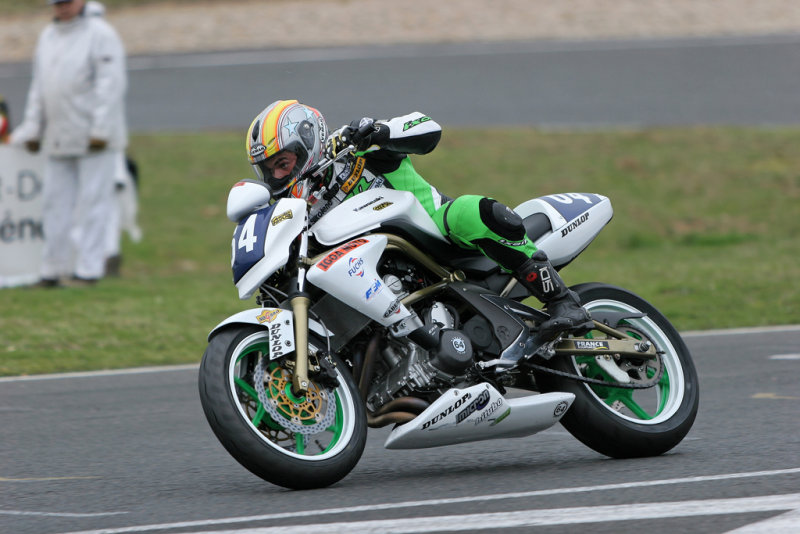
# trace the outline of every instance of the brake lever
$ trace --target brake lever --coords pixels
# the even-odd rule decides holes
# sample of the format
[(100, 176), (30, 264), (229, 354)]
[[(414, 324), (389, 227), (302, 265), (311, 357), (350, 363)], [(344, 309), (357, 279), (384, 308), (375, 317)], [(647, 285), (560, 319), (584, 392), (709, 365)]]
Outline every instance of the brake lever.
[(311, 171), (311, 175), (315, 177), (322, 177), (322, 173), (329, 167), (339, 160), (355, 151), (355, 146), (351, 144), (343, 149), (332, 159), (328, 159), (323, 161), (319, 163), (317, 168)]

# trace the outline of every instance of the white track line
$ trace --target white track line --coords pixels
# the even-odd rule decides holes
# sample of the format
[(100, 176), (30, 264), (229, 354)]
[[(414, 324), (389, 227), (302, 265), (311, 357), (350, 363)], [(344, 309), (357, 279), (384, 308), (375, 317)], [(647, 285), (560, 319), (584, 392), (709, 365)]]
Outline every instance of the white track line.
[(88, 518), (112, 516), (117, 515), (121, 515), (129, 513), (124, 511), (118, 512), (82, 513), (58, 512), (44, 512), (30, 511), (8, 510), (0, 510), (0, 515), (26, 516), (47, 517), (79, 518)]
[[(462, 503), (481, 502), (569, 494), (637, 488), (654, 486), (709, 482), (800, 473), (800, 467), (787, 469), (678, 478), (592, 486), (588, 486), (496, 494), (418, 501), (412, 501), (323, 509), (311, 509), (289, 512), (251, 516), (157, 524), (74, 532), (68, 534), (118, 534), (189, 528), (202, 528), (220, 525), (261, 521), (350, 513), (359, 513), (383, 510), (437, 506)], [(780, 510), (789, 510), (794, 507), (790, 506)], [(638, 512), (640, 504), (634, 507)]]
[[(742, 498), (699, 500), (674, 502), (644, 503), (602, 506), (548, 509), (476, 514), (328, 523), (292, 525), (220, 531), (213, 531), (213, 534), (279, 534), (300, 529), (316, 533), (336, 533), (345, 532), (349, 534), (398, 533), (417, 533), (488, 530), (553, 525), (566, 525), (652, 519), (693, 517), (698, 516), (738, 514), (791, 510), (800, 511), (800, 494), (796, 494)], [(783, 532), (797, 533), (797, 529)], [(771, 534), (782, 531), (771, 530)], [(186, 534), (207, 534), (201, 532)]]

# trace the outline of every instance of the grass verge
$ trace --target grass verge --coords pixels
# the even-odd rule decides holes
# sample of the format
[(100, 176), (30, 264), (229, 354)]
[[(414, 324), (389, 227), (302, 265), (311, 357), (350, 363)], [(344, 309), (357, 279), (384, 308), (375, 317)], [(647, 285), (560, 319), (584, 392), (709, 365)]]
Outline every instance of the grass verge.
[[(616, 217), (583, 255), (562, 273), (567, 282), (601, 281), (626, 287), (653, 303), (682, 330), (800, 323), (800, 295), (795, 287), (800, 274), (796, 258), (800, 247), (800, 150), (800, 130), (733, 128), (660, 129), (623, 132), (557, 132), (507, 129), (447, 129), (438, 149), (429, 155), (413, 159), (418, 170), (449, 196), (482, 192), (513, 206), (528, 198), (558, 192), (595, 192), (611, 197)], [(53, 290), (9, 289), (0, 291), (0, 376), (198, 362), (209, 330), (226, 316), (255, 304), (238, 300), (230, 275), (230, 239), (233, 226), (223, 215), (228, 189), (237, 179), (253, 175), (244, 160), (241, 132), (134, 136), (130, 151), (141, 167), (140, 220), (146, 236), (141, 244), (124, 243), (123, 277), (104, 280), (94, 288)]]

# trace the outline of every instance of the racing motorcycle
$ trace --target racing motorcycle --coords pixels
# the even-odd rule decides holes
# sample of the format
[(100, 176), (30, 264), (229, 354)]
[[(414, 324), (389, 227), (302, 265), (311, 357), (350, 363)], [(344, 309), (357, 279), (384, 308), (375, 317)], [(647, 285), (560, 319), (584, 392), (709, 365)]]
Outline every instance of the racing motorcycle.
[[(339, 481), (355, 467), (365, 447), (367, 427), (394, 426), (384, 446), (388, 449), (422, 448), (530, 435), (560, 423), (583, 444), (608, 457), (627, 458), (659, 455), (675, 447), (691, 429), (698, 407), (698, 377), (688, 349), (671, 323), (646, 300), (625, 289), (601, 283), (583, 283), (572, 287), (593, 317), (593, 330), (543, 336), (538, 327), (550, 316), (525, 302), (529, 294), (512, 276), (482, 254), (457, 247), (444, 238), (412, 193), (384, 188), (369, 189), (347, 199), (310, 225), (308, 201), (316, 189), (308, 186), (302, 198), (271, 199), (265, 183), (244, 179), (233, 186), (228, 197), (227, 216), (237, 224), (231, 244), (233, 279), (241, 300), (256, 296), (257, 307), (230, 316), (211, 330), (199, 373), (199, 391), (205, 415), (218, 440), (243, 467), (269, 482), (292, 489), (325, 487)], [(598, 194), (565, 192), (531, 199), (514, 208), (524, 221), (527, 234), (559, 270), (571, 263), (595, 238), (614, 214), (609, 198)], [(336, 159), (324, 159), (312, 175), (319, 178)]]

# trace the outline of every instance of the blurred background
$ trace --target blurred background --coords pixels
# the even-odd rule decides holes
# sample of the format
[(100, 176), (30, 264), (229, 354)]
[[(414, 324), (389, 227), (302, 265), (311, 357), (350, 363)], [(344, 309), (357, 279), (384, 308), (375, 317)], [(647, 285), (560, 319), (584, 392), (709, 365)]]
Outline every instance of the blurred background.
[[(229, 269), (231, 224), (223, 215), (229, 185), (252, 174), (245, 158), (242, 135), (254, 116), (273, 100), (296, 98), (323, 111), (332, 128), (364, 116), (386, 118), (417, 110), (429, 114), (446, 128), (441, 144), (432, 154), (414, 160), (423, 176), (450, 195), (485, 193), (513, 206), (529, 198), (558, 192), (587, 191), (611, 197), (616, 217), (593, 245), (562, 274), (569, 284), (594, 280), (625, 286), (649, 299), (683, 330), (800, 323), (800, 297), (797, 293), (800, 173), (800, 3), (783, 0), (496, 0), (405, 1), (400, 4), (370, 0), (215, 1), (107, 0), (105, 16), (120, 33), (128, 52), (128, 119), (132, 137), (128, 153), (140, 166), (140, 220), (144, 235), (142, 243), (123, 242), (122, 277), (104, 280), (93, 289), (46, 292), (18, 289), (0, 289), (0, 375), (199, 361), (208, 331), (225, 316), (254, 304), (237, 301)], [(15, 126), (23, 115), (36, 38), (53, 14), (45, 2), (0, 1), (0, 87)]]

